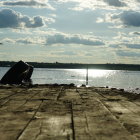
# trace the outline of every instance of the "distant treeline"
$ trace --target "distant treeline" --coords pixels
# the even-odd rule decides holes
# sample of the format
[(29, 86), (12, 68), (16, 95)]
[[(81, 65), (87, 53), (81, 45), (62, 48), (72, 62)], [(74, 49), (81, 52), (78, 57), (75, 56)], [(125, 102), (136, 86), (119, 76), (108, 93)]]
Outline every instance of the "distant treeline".
[[(26, 62), (29, 64), (35, 67), (36, 68), (58, 68), (73, 69), (84, 69), (88, 67), (90, 69), (100, 69), (115, 70), (129, 70), (140, 71), (140, 65), (132, 64), (88, 64), (72, 63), (57, 63), (59, 62), (53, 63), (47, 63), (31, 62)], [(10, 61), (0, 61), (0, 67), (9, 67), (13, 66), (16, 62)]]

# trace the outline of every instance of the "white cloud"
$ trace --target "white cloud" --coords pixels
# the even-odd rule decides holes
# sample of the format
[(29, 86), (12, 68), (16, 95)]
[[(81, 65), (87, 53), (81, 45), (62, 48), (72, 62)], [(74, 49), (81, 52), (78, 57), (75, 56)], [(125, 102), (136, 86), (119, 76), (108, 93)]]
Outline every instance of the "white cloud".
[(123, 7), (127, 5), (123, 2), (119, 0), (104, 0), (104, 3), (105, 1), (108, 5), (116, 7)]
[(96, 21), (96, 23), (100, 23), (104, 22), (104, 19), (99, 17), (98, 17)]
[(10, 43), (14, 43), (17, 42), (13, 39), (9, 38), (5, 38), (1, 41), (3, 42)]
[(41, 27), (47, 24), (44, 22), (49, 21), (51, 20), (46, 18), (45, 18), (41, 16), (36, 16), (32, 18), (29, 17), (25, 15), (22, 15), (21, 13), (14, 11), (10, 9), (2, 9), (0, 12), (0, 28), (18, 28), (20, 27), (33, 28)]
[(131, 32), (130, 35), (138, 35), (139, 37), (140, 33), (140, 32), (136, 31), (135, 32)]
[(0, 5), (3, 6), (21, 6), (28, 7), (28, 6), (32, 7), (43, 8), (41, 7), (47, 8), (52, 10), (56, 10), (49, 4), (48, 0), (43, 1), (39, 0), (17, 0), (13, 1), (4, 1), (0, 2)]
[(140, 49), (140, 44), (125, 44), (127, 48), (136, 49)]
[(16, 39), (16, 43), (28, 44), (32, 44), (30, 45), (35, 44), (44, 45), (46, 41), (45, 42), (45, 38), (41, 37), (31, 37), (33, 38), (28, 37), (26, 38), (24, 38)]
[(72, 3), (74, 4), (75, 2), (75, 6), (72, 6), (74, 7), (69, 9), (71, 9), (79, 11), (87, 9), (90, 10), (100, 9), (115, 10), (121, 9), (122, 10), (132, 10), (137, 9), (135, 10), (140, 10), (140, 4), (139, 0), (58, 0), (54, 2), (59, 3), (70, 3), (68, 4)]
[(119, 50), (115, 53), (119, 56), (127, 57), (136, 58), (134, 57), (139, 58), (140, 57), (140, 53), (138, 52), (128, 51), (120, 50)]
[(71, 56), (78, 55), (78, 53), (74, 51), (58, 51), (56, 52), (51, 52), (51, 55), (60, 55), (63, 56), (61, 55), (66, 56)]
[(131, 33), (118, 32), (118, 36), (117, 36), (112, 39), (116, 40), (111, 42), (110, 41), (111, 47), (118, 48), (123, 48), (124, 51), (124, 49), (127, 50), (134, 50), (138, 49), (136, 50), (140, 49), (140, 36), (136, 34), (139, 32), (129, 32)]
[(54, 33), (56, 34), (48, 35), (47, 38), (47, 45), (56, 44), (80, 44), (84, 45), (97, 46), (104, 45), (104, 42), (100, 40), (93, 37), (88, 37), (84, 35), (76, 34), (70, 34), (58, 33)]
[(105, 6), (105, 2), (104, 4), (103, 0), (57, 0), (57, 2), (62, 3), (75, 3), (75, 6), (72, 8), (71, 9), (78, 11), (85, 10), (83, 9), (88, 9), (93, 10), (99, 7), (102, 8)]
[(10, 43), (14, 43), (27, 44), (32, 44), (30, 45), (37, 44), (42, 45), (46, 43), (45, 38), (41, 37), (28, 37), (24, 38), (20, 38), (16, 39), (8, 38), (3, 39), (2, 42)]
[[(4, 39), (3, 42), (6, 41), (4, 42), (14, 43), (31, 44), (50, 45), (54, 45), (65, 44), (78, 44), (90, 46), (102, 46), (106, 44), (101, 40), (94, 37), (84, 35), (76, 34), (67, 34), (59, 32), (48, 32), (47, 34), (47, 31), (44, 35), (44, 32), (42, 37), (36, 37), (38, 36), (33, 37), (29, 37), (16, 39)], [(38, 33), (39, 35), (39, 32)]]
[(124, 11), (120, 13), (108, 13), (103, 17), (105, 18), (97, 18), (97, 22), (96, 20), (97, 23), (104, 22), (113, 23), (114, 25), (113, 27), (117, 28), (128, 27), (140, 27), (140, 12), (136, 11), (131, 11), (132, 10), (128, 11)]
[(117, 15), (115, 15), (113, 16), (114, 20), (115, 18), (120, 20), (123, 24), (123, 25), (127, 26), (131, 26), (140, 27), (140, 12), (134, 11), (125, 11)]

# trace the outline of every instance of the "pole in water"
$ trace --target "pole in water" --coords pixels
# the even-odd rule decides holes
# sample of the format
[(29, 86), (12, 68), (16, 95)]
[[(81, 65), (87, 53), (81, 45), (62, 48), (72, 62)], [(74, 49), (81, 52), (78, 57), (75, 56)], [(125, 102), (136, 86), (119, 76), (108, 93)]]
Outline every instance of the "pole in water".
[(88, 64), (87, 66), (86, 77), (86, 85), (88, 85)]

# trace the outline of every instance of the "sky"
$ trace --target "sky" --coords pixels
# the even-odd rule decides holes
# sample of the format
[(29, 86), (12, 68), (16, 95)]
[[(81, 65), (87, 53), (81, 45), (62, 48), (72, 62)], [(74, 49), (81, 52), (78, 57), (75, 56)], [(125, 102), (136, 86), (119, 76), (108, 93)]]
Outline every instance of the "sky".
[(89, 63), (96, 64), (113, 63), (136, 64), (140, 64), (140, 0), (0, 0), (0, 61), (17, 61), (21, 60), (31, 62), (46, 62), (77, 63)]

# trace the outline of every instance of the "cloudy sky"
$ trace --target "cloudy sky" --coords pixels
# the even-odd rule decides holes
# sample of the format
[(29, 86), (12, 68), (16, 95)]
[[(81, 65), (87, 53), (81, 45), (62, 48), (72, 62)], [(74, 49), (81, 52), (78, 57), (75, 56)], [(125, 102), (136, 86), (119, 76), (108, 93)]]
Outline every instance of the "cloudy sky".
[(0, 0), (0, 60), (18, 61), (21, 60), (27, 61), (48, 62), (55, 62), (82, 63), (119, 63), (140, 64), (140, 0)]

